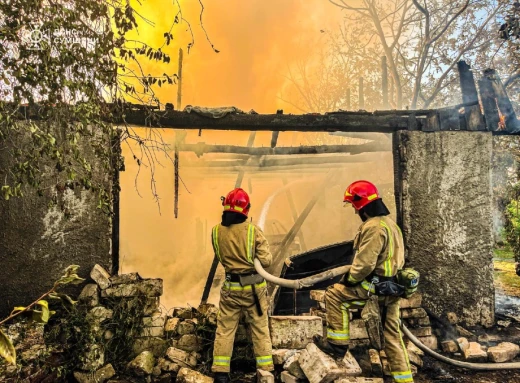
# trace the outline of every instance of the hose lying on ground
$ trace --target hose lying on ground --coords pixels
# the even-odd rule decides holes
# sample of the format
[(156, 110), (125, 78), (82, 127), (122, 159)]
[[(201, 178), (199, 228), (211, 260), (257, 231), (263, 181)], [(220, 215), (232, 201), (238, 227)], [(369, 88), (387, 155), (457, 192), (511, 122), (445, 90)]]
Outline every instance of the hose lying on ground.
[[(350, 270), (350, 266), (344, 266), (336, 268), (308, 277), (297, 280), (290, 280), (273, 276), (266, 271), (262, 266), (259, 260), (255, 258), (254, 263), (256, 271), (266, 280), (271, 283), (284, 287), (294, 289), (300, 289), (304, 287), (309, 287), (317, 283), (346, 273)], [(473, 370), (497, 370), (520, 369), (520, 362), (512, 363), (472, 363), (459, 361), (443, 356), (432, 350), (423, 344), (407, 329), (405, 325), (401, 323), (401, 327), (405, 335), (409, 338), (412, 343), (424, 352), (434, 358), (445, 363), (458, 367)]]

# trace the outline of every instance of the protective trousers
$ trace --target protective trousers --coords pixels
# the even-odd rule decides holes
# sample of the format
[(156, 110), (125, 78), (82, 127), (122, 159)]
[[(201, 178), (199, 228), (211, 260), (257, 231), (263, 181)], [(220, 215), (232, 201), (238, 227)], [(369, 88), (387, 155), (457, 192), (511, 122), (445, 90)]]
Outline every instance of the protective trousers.
[[(340, 345), (348, 345), (350, 340), (349, 323), (349, 308), (363, 308), (368, 298), (368, 290), (370, 286), (368, 282), (364, 281), (362, 283), (352, 287), (348, 287), (342, 284), (335, 284), (327, 289), (325, 296), (326, 307), (327, 333), (327, 338), (330, 343)], [(413, 382), (413, 378), (406, 348), (403, 341), (400, 329), (400, 309), (399, 304), (400, 298), (396, 297), (386, 297), (383, 302), (386, 307), (386, 316), (384, 326), (385, 348), (394, 382), (404, 383)]]
[(242, 312), (245, 314), (246, 323), (250, 326), (254, 352), (256, 359), (257, 368), (269, 371), (274, 369), (272, 354), (272, 347), (268, 324), (268, 317), (267, 313), (268, 307), (267, 291), (266, 282), (255, 285), (255, 289), (262, 309), (262, 316), (259, 316), (255, 305), (251, 286), (242, 287), (240, 283), (230, 282), (226, 281), (221, 290), (216, 335), (214, 346), (212, 372), (229, 372), (232, 353), (235, 335)]

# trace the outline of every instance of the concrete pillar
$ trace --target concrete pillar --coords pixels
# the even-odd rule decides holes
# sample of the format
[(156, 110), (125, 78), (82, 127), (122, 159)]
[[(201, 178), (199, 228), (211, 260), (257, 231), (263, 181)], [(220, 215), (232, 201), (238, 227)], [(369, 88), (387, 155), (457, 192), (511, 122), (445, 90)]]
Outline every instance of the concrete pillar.
[(463, 324), (491, 326), (494, 321), (493, 250), (493, 232), (491, 174), (492, 134), (485, 132), (448, 131), (431, 133), (415, 131), (404, 131), (396, 134), (394, 140), (396, 176), (396, 199), (399, 210), (398, 221), (403, 229), (407, 251), (407, 265), (418, 269), (421, 274), (420, 290), (424, 296), (423, 304), (438, 316), (445, 317), (447, 312), (455, 312)]

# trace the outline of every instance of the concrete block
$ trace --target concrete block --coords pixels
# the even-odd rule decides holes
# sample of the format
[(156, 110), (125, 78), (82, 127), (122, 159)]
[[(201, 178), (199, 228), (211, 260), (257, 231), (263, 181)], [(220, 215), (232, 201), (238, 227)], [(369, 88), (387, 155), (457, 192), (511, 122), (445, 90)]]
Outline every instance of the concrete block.
[(158, 311), (160, 304), (160, 298), (158, 297), (149, 297), (145, 299), (143, 307), (143, 314), (146, 315), (152, 315), (156, 312)]
[(94, 307), (98, 305), (99, 305), (99, 286), (96, 284), (87, 284), (82, 290), (78, 298), (78, 301), (83, 304), (90, 307)]
[(350, 333), (350, 337), (352, 340), (361, 339), (369, 339), (368, 334), (366, 328), (365, 322), (361, 319), (356, 319), (358, 320), (354, 320), (350, 321), (350, 327), (349, 325)]
[(490, 347), (487, 351), (487, 354), (490, 361), (497, 363), (507, 362), (512, 360), (518, 355), (520, 351), (520, 347), (516, 344), (508, 342), (503, 342), (494, 347)]
[(284, 370), (288, 371), (289, 373), (297, 378), (301, 379), (305, 379), (306, 378), (305, 374), (301, 368), (299, 362), (300, 352), (297, 352), (287, 359), (283, 366)]
[(411, 341), (407, 340), (406, 343), (406, 347), (409, 352), (413, 352), (419, 356), (423, 357), (424, 356), (424, 352), (416, 346)]
[(274, 349), (276, 350), (272, 350), (273, 363), (276, 365), (283, 365), (286, 361), (289, 358), (297, 352), (299, 351), (295, 349)]
[(187, 321), (180, 322), (177, 327), (177, 333), (180, 335), (191, 334), (195, 333), (196, 329), (196, 326), (194, 322), (190, 320), (185, 320)]
[(101, 292), (101, 296), (105, 298), (108, 297), (130, 297), (137, 296), (158, 297), (162, 295), (163, 289), (163, 280), (158, 278), (156, 279), (146, 279), (130, 284), (123, 284), (107, 288)]
[(78, 383), (103, 383), (114, 376), (116, 373), (112, 365), (108, 363), (107, 365), (99, 369), (93, 373), (87, 372), (83, 372), (77, 371), (73, 374)]
[(287, 371), (283, 371), (280, 376), (282, 382), (285, 383), (302, 383), (306, 381), (306, 378), (305, 380), (296, 378), (288, 372)]
[(405, 319), (412, 318), (422, 318), (427, 317), (427, 315), (426, 311), (422, 308), (409, 308), (400, 310), (401, 318)]
[(383, 372), (381, 360), (380, 356), (378, 351), (374, 349), (369, 349), (368, 352), (369, 357), (371, 366), (372, 374), (378, 376), (383, 376)]
[(152, 374), (155, 363), (155, 358), (153, 354), (149, 351), (144, 351), (135, 358), (128, 364), (127, 368), (132, 371), (135, 375), (140, 376), (146, 376)]
[(180, 318), (168, 318), (165, 324), (164, 330), (165, 328), (165, 333), (169, 334), (173, 334), (177, 332), (177, 328), (181, 320)]
[(129, 274), (116, 275), (109, 278), (110, 282), (111, 285), (114, 286), (122, 284), (128, 284), (136, 282), (142, 280), (138, 273), (127, 273)]
[(470, 340), (476, 340), (476, 335), (470, 331), (459, 325), (457, 325), (455, 326), (457, 331), (460, 336), (468, 338)]
[(447, 340), (449, 341), (445, 341), (441, 342), (441, 347), (444, 353), (455, 353), (459, 351), (459, 349), (458, 345), (455, 341), (451, 340)]
[(420, 327), (416, 328), (411, 328), (409, 329), (411, 333), (417, 337), (424, 337), (431, 336), (432, 334), (432, 328), (430, 327)]
[(339, 377), (358, 376), (362, 374), (362, 370), (357, 361), (350, 352), (347, 352), (344, 357), (338, 365), (341, 371)]
[(90, 276), (99, 286), (101, 289), (105, 289), (109, 287), (110, 285), (110, 275), (103, 267), (98, 264), (96, 264), (91, 271)]
[(318, 302), (325, 302), (325, 290), (311, 290), (310, 293), (310, 298)]
[(381, 360), (383, 368), (383, 375), (386, 376), (391, 376), (391, 369), (387, 358), (385, 357), (381, 357)]
[(177, 307), (175, 308), (174, 308), (172, 316), (175, 317), (185, 319), (190, 319), (194, 318), (193, 309), (190, 307)]
[(448, 322), (453, 325), (456, 325), (459, 321), (459, 319), (456, 313), (452, 312), (449, 312), (446, 314)]
[(318, 348), (314, 343), (309, 343), (303, 351), (301, 352), (299, 360), (300, 365), (310, 383), (325, 383), (332, 382), (340, 377), (341, 372), (335, 360), (320, 350)]
[(271, 373), (267, 371), (259, 369), (257, 369), (257, 383), (275, 383), (274, 375)]
[(169, 346), (167, 340), (161, 338), (155, 337), (148, 337), (146, 338), (137, 338), (134, 342), (132, 347), (133, 355), (136, 356), (144, 351), (148, 351), (152, 352), (155, 357), (162, 357)]
[(480, 344), (476, 342), (470, 342), (468, 348), (463, 352), (464, 356), (464, 357), (467, 361), (476, 362), (483, 362), (487, 361), (487, 352), (482, 349)]
[(411, 365), (412, 364), (416, 366), (421, 367), (423, 366), (423, 361), (421, 357), (417, 354), (414, 352), (408, 350), (408, 354)]
[(400, 307), (401, 309), (414, 308), (420, 308), (422, 304), (422, 294), (420, 293), (414, 293), (410, 298), (406, 299), (401, 299), (400, 302)]
[(152, 315), (152, 316), (143, 318), (143, 326), (146, 327), (164, 327), (166, 322), (167, 316), (165, 313), (157, 312)]
[(322, 320), (323, 325), (326, 325), (326, 311), (320, 308), (311, 308), (309, 314), (311, 316), (316, 316), (321, 318)]
[(193, 351), (197, 352), (201, 350), (202, 348), (202, 340), (197, 336), (193, 334), (188, 334), (184, 335), (178, 340), (177, 347), (178, 348), (182, 350), (190, 352)]
[(424, 345), (433, 350), (437, 350), (438, 348), (438, 341), (436, 336), (434, 335), (429, 335), (431, 336), (423, 337), (418, 337), (419, 341), (421, 341)]
[(181, 368), (178, 373), (176, 381), (176, 383), (210, 383), (214, 381), (214, 379), (195, 371), (187, 368)]
[(273, 348), (303, 349), (311, 342), (314, 335), (323, 335), (323, 327), (321, 318), (309, 316), (308, 317), (296, 316), (273, 316), (269, 318), (269, 325)]
[(187, 352), (183, 350), (174, 347), (170, 347), (166, 352), (166, 356), (170, 361), (178, 363), (186, 367), (195, 367), (197, 364), (197, 354), (194, 352)]
[(334, 383), (384, 383), (383, 379), (381, 378), (376, 378), (356, 377), (347, 377), (345, 378), (341, 378), (334, 381)]
[(469, 347), (469, 342), (466, 338), (462, 337), (457, 339), (458, 346), (461, 352), (464, 353)]

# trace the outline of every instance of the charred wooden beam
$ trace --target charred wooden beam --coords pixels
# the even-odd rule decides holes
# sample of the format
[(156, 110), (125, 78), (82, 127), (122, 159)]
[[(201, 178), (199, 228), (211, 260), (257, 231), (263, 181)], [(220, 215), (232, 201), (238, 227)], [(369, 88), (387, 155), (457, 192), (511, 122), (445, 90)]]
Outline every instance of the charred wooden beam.
[(483, 77), (479, 82), (479, 87), (480, 97), (482, 102), (484, 113), (487, 129), (490, 131), (495, 131), (499, 130), (500, 119), (497, 102), (497, 97), (493, 88), (491, 80), (487, 77)]
[[(463, 99), (463, 103), (471, 103), (478, 102), (478, 96), (475, 82), (473, 74), (471, 71), (471, 67), (464, 61), (459, 61), (458, 64), (459, 77), (460, 81)], [(477, 131), (487, 130), (480, 110), (480, 106), (475, 105), (475, 106), (465, 106), (465, 112), (468, 130)]]
[(256, 156), (271, 155), (290, 155), (313, 154), (342, 153), (359, 154), (368, 152), (391, 151), (391, 142), (369, 142), (369, 143), (357, 145), (333, 145), (311, 146), (287, 147), (278, 147), (274, 148), (264, 147), (246, 147), (226, 145), (208, 145), (204, 143), (190, 144), (180, 145), (179, 150), (195, 152), (199, 156), (208, 153), (221, 153), (244, 154)]
[(219, 119), (209, 118), (193, 113), (173, 111), (167, 111), (151, 113), (145, 113), (140, 110), (128, 110), (125, 114), (125, 123), (146, 127), (154, 127), (188, 129), (202, 129), (250, 131), (272, 131), (333, 132), (337, 131), (346, 132), (369, 132), (390, 133), (408, 128), (408, 118), (391, 113), (387, 115), (378, 115), (371, 113), (365, 113), (347, 112), (322, 114), (289, 115), (271, 114), (267, 115), (255, 114), (231, 114)]
[(520, 122), (517, 118), (516, 114), (513, 108), (512, 104), (502, 83), (496, 71), (492, 69), (489, 69), (484, 72), (485, 77), (490, 80), (492, 88), (496, 96), (497, 100), (498, 107), (505, 120), (506, 133), (520, 133)]

